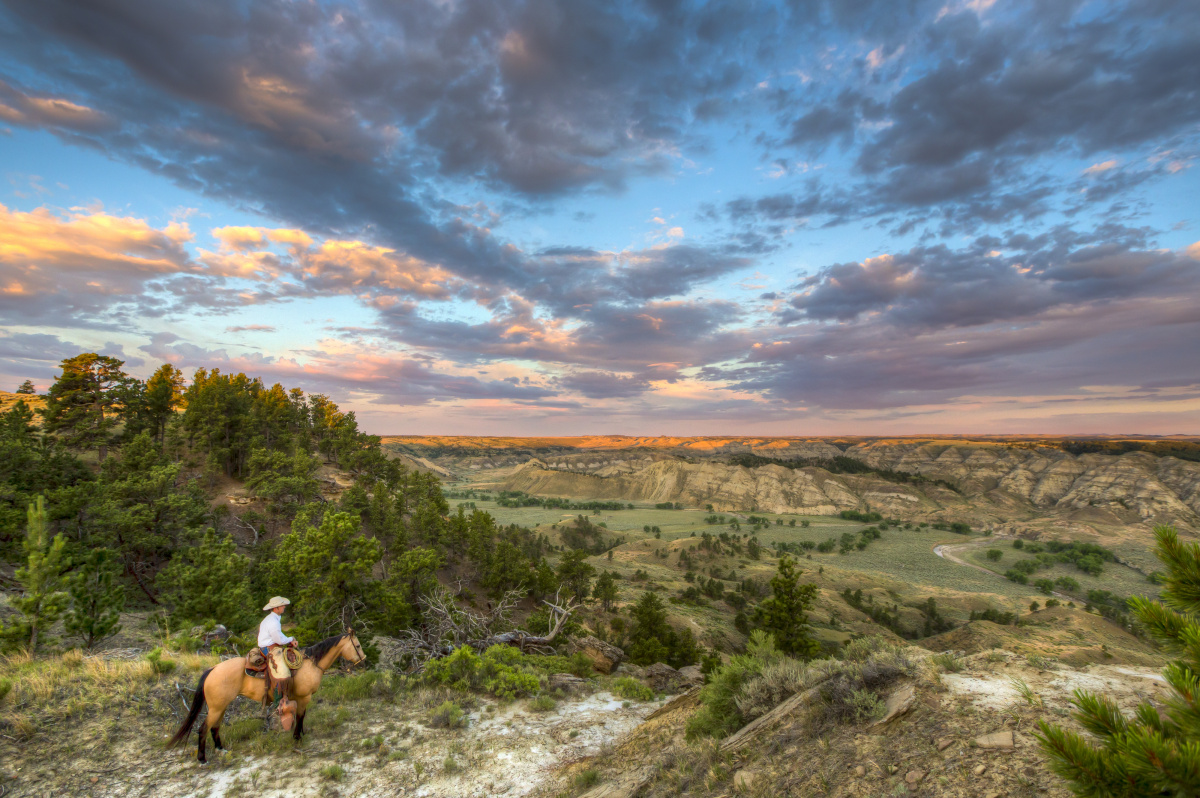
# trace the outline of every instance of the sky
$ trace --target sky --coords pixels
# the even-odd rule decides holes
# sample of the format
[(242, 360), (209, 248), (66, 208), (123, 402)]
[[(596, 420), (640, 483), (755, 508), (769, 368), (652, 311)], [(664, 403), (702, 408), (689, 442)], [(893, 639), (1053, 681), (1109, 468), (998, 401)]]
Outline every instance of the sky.
[(792, 0), (778, 3), (587, 0), (260, 0), (0, 0), (0, 388), (51, 384), (61, 360), (87, 350), (116, 356), (143, 378), (163, 363), (239, 372), (330, 396), (374, 434), (523, 435), (1129, 434), (1200, 434), (1200, 4), (1194, 0), (1121, 2), (966, 0)]

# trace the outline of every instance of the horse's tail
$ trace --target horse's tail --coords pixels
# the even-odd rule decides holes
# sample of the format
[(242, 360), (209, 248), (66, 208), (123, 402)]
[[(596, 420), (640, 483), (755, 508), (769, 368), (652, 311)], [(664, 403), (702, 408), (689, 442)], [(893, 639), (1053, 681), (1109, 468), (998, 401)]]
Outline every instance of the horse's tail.
[(176, 747), (187, 738), (205, 703), (204, 686), (206, 680), (213, 668), (209, 668), (202, 673), (199, 680), (188, 716), (169, 742), (168, 747)]

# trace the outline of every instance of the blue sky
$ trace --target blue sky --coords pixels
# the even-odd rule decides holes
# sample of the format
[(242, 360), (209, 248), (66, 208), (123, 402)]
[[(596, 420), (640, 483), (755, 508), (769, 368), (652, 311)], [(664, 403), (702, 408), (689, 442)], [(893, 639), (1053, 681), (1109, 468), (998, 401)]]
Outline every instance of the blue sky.
[(0, 386), (50, 383), (62, 358), (83, 350), (115, 354), (141, 376), (163, 363), (241, 371), (335, 397), (375, 433), (510, 434), (625, 434), (1200, 433), (1200, 188), (1195, 163), (1200, 134), (1200, 8), (1191, 2), (799, 1), (786, 3), (386, 2), (6, 2), (0, 11)]

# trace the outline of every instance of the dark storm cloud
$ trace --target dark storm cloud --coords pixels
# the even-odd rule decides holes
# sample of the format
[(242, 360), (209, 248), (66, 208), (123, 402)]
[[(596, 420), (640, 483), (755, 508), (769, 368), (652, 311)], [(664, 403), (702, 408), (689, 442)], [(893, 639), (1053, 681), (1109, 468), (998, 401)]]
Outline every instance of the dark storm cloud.
[[(901, 235), (928, 223), (942, 236), (974, 232), (987, 225), (1035, 219), (1054, 209), (1076, 212), (1085, 204), (1101, 203), (1168, 173), (1163, 165), (1102, 175), (1085, 187), (1031, 166), (1044, 156), (1086, 158), (1105, 153), (1135, 152), (1144, 157), (1156, 149), (1194, 151), (1200, 146), (1200, 6), (1187, 1), (1154, 3), (1099, 3), (1084, 14), (1077, 3), (996, 4), (982, 16), (950, 4), (904, 31), (903, 79), (881, 81), (873, 68), (820, 80), (799, 90), (781, 92), (775, 99), (783, 131), (776, 137), (764, 136), (772, 159), (791, 147), (816, 157), (835, 145), (852, 153), (856, 178), (851, 184), (808, 179), (803, 189), (769, 197), (744, 197), (727, 202), (725, 213), (739, 228), (772, 231), (772, 225), (815, 218), (823, 225), (886, 215), (885, 225)], [(1129, 212), (1129, 206), (1115, 205), (1110, 212)]]
[[(498, 239), (446, 199), (439, 178), (482, 180), (498, 190), (531, 197), (593, 186), (620, 186), (630, 175), (661, 170), (689, 131), (689, 107), (708, 95), (730, 96), (748, 83), (744, 68), (779, 41), (782, 9), (749, 11), (737, 3), (689, 9), (660, 4), (494, 2), (377, 4), (205, 3), (124, 2), (120, 3), (14, 2), (0, 33), (4, 47), (33, 73), (39, 92), (73, 98), (120, 124), (119, 130), (90, 130), (33, 117), (24, 121), (153, 171), (187, 188), (320, 234), (341, 235), (369, 229), (372, 237), (429, 263), (436, 263), (484, 287), (522, 290), (537, 271), (522, 252)], [(651, 288), (617, 287), (613, 290), (644, 298), (661, 294), (652, 269), (637, 273)], [(686, 275), (687, 264), (667, 265)]]
[[(834, 264), (805, 279), (782, 315), (784, 322), (798, 319), (851, 321), (868, 314), (884, 322), (913, 330), (986, 324), (994, 321), (1033, 318), (1052, 308), (1100, 305), (1133, 297), (1200, 294), (1200, 263), (1184, 254), (1165, 250), (1136, 250), (1127, 242), (1108, 240), (1101, 244), (1086, 243), (1072, 247), (1050, 238), (1044, 248), (1005, 253), (992, 247), (1006, 248), (998, 239), (983, 239), (969, 249), (953, 250), (943, 246), (917, 248), (894, 256), (885, 255), (858, 263)], [(1080, 240), (1064, 233), (1070, 242)]]

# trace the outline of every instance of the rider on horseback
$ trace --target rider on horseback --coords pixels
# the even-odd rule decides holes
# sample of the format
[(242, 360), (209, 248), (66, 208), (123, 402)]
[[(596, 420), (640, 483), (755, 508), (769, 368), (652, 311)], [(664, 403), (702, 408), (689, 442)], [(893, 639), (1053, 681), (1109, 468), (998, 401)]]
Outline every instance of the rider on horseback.
[(269, 684), (275, 689), (264, 695), (264, 707), (268, 702), (271, 692), (281, 699), (279, 709), (282, 723), (285, 729), (290, 729), (294, 704), (288, 697), (293, 668), (298, 668), (302, 660), (297, 649), (297, 641), (283, 633), (281, 626), (281, 617), (286, 607), (291, 603), (286, 597), (274, 596), (263, 609), (269, 613), (259, 625), (258, 644), (268, 661)]

